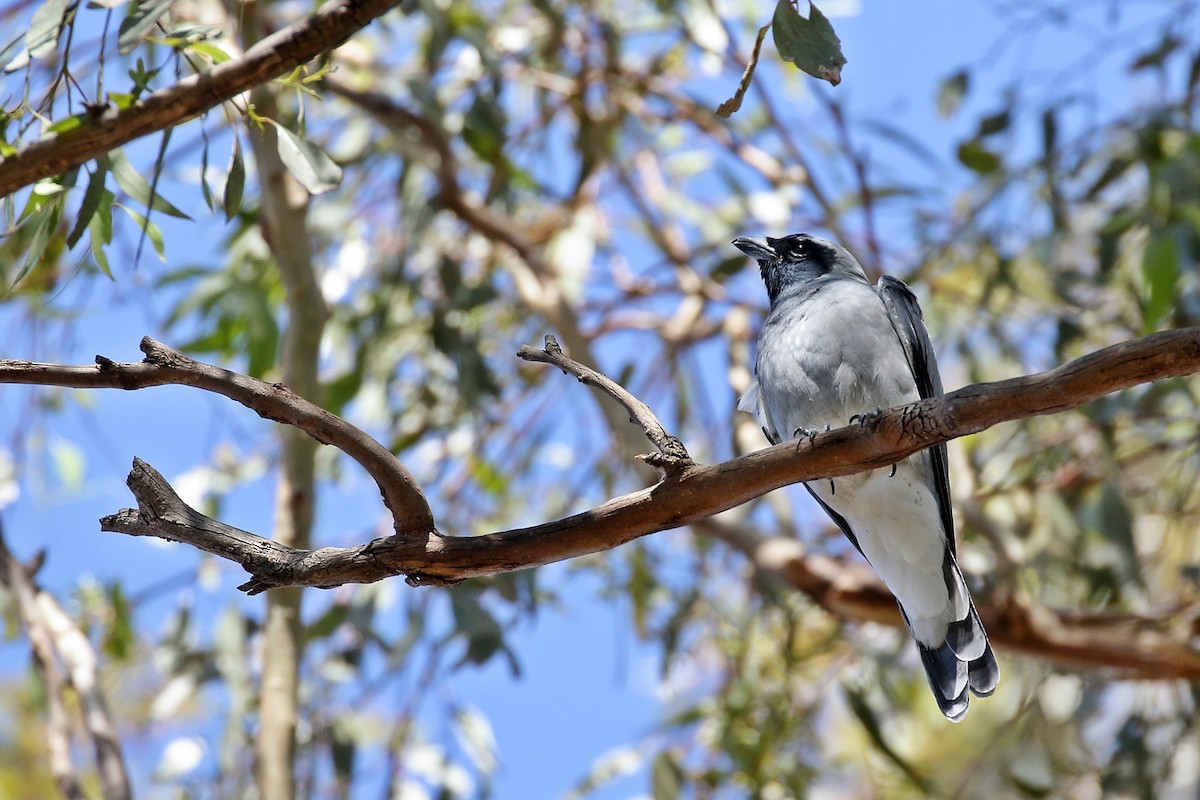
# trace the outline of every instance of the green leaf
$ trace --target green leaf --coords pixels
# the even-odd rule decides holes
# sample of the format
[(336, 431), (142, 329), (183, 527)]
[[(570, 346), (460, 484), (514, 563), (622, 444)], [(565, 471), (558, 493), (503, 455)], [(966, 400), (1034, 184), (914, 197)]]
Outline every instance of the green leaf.
[(78, 114), (61, 119), (46, 129), (46, 133), (63, 133), (81, 127), (88, 118), (87, 114)]
[(938, 114), (944, 118), (950, 117), (957, 111), (969, 90), (970, 76), (966, 70), (959, 70), (941, 82), (938, 90), (936, 104)]
[(30, 27), (26, 35), (26, 46), (30, 58), (41, 58), (54, 52), (57, 46), (59, 34), (62, 29), (71, 0), (47, 0), (34, 13), (30, 21)]
[(101, 161), (98, 165), (96, 171), (92, 173), (78, 212), (77, 219), (67, 239), (67, 245), (68, 249), (74, 248), (82, 236), (83, 232), (87, 227), (93, 215), (99, 207), (105, 188), (105, 181), (107, 173), (107, 166)]
[(240, 210), (242, 201), (245, 179), (245, 169), (239, 140), (235, 133), (233, 141), (233, 150), (225, 187), (223, 204), (227, 221), (231, 220)]
[(123, 110), (130, 107), (135, 103), (136, 99), (135, 95), (131, 93), (117, 93), (109, 92), (107, 95), (108, 100), (116, 106), (118, 110)]
[(55, 471), (60, 487), (69, 493), (78, 492), (83, 486), (86, 475), (86, 457), (82, 448), (75, 443), (64, 439), (56, 439), (50, 443), (49, 448)]
[(337, 631), (346, 620), (349, 612), (349, 607), (343, 603), (334, 603), (323, 614), (306, 627), (304, 634), (306, 643), (310, 643), (327, 638)]
[(477, 455), (470, 460), (470, 475), (483, 491), (497, 498), (503, 498), (510, 488), (509, 475), (495, 464)]
[(127, 55), (137, 48), (145, 34), (149, 32), (155, 25), (160, 17), (168, 10), (174, 0), (148, 0), (148, 2), (135, 2), (132, 6), (129, 13), (121, 23), (119, 30), (118, 43), (118, 50), (120, 54)]
[(961, 143), (957, 150), (957, 157), (962, 164), (980, 175), (988, 175), (998, 171), (1002, 163), (1000, 157), (985, 148), (978, 138)]
[(200, 41), (196, 41), (187, 44), (184, 49), (190, 51), (195, 52), (208, 57), (214, 66), (223, 63), (229, 59), (230, 55), (216, 45), (210, 42)]
[(889, 760), (916, 786), (928, 794), (931, 787), (928, 780), (921, 774), (891, 746), (882, 728), (881, 722), (869, 704), (864, 693), (843, 683), (842, 688), (849, 707), (878, 751)]
[(106, 654), (119, 661), (127, 659), (136, 640), (132, 623), (132, 609), (120, 583), (114, 583), (107, 586), (108, 594), (109, 613), (105, 621), (105, 628), (103, 640), (103, 649)]
[(61, 207), (61, 201), (46, 203), (31, 214), (21, 227), (30, 226), (32, 230), (31, 239), (21, 266), (10, 287), (14, 287), (20, 283), (38, 263), (48, 243), (51, 231), (57, 221), (58, 211)]
[(116, 205), (126, 212), (135, 222), (139, 226), (139, 230), (150, 240), (154, 249), (160, 260), (166, 263), (164, 252), (164, 242), (161, 230), (155, 223), (127, 206), (119, 203)]
[(504, 647), (503, 630), (495, 617), (480, 604), (477, 595), (470, 589), (451, 592), (451, 604), (455, 621), (456, 633), (467, 638), (467, 649), (460, 664), (468, 662), (478, 665), (484, 664)]
[(978, 137), (981, 138), (1001, 133), (1009, 127), (1011, 120), (1011, 113), (1006, 110), (986, 116), (981, 119), (979, 124)]
[(331, 740), (330, 744), (331, 756), (335, 772), (338, 777), (339, 784), (350, 785), (354, 770), (356, 759), (356, 744), (352, 734), (351, 723), (345, 718), (336, 719), (330, 730)]
[(1175, 288), (1179, 272), (1179, 261), (1176, 237), (1173, 231), (1168, 230), (1154, 234), (1146, 244), (1142, 256), (1142, 275), (1144, 286), (1143, 319), (1145, 332), (1151, 332), (1164, 315), (1173, 305), (1175, 297)]
[(463, 121), (462, 136), (465, 143), (484, 160), (494, 164), (502, 158), (505, 141), (505, 128), (506, 122), (503, 110), (495, 99), (486, 97), (481, 93), (477, 93), (474, 100)]
[(683, 773), (675, 754), (670, 751), (664, 751), (655, 758), (651, 768), (651, 784), (653, 800), (677, 800), (682, 794)]
[(121, 150), (117, 149), (109, 154), (109, 165), (114, 178), (121, 189), (144, 206), (171, 216), (191, 221), (191, 217), (187, 215), (156, 192), (152, 192), (150, 184), (144, 178), (130, 163)]
[(792, 62), (801, 70), (817, 78), (827, 81), (835, 86), (841, 82), (841, 68), (848, 62), (840, 49), (840, 42), (827, 18), (810, 1), (808, 19), (803, 18), (789, 0), (779, 0), (773, 18), (773, 36), (778, 51), (784, 60)]
[(134, 66), (128, 73), (133, 84), (133, 90), (132, 95), (135, 99), (145, 92), (152, 91), (151, 82), (162, 68), (156, 68), (148, 69), (143, 58), (138, 57)]
[(199, 180), (203, 198), (210, 212), (214, 210), (214, 199), (207, 179), (208, 171), (209, 139), (206, 132), (202, 127), (202, 136), (203, 144), (201, 154), (201, 162)]
[(14, 54), (27, 52), (24, 47), (25, 33), (23, 32), (0, 49), (0, 64), (5, 65), (4, 71), (9, 72), (8, 66), (11, 60), (15, 60)]
[(114, 194), (103, 189), (97, 210), (92, 216), (88, 224), (92, 257), (101, 271), (109, 278), (115, 280), (110, 268), (103, 247), (112, 242), (112, 208), (114, 201)]
[(1042, 113), (1041, 120), (1042, 139), (1043, 155), (1047, 162), (1051, 161), (1054, 157), (1057, 146), (1058, 136), (1058, 127), (1056, 114), (1054, 108), (1048, 108)]
[(285, 166), (295, 179), (313, 195), (318, 195), (335, 188), (341, 183), (342, 170), (319, 146), (298, 136), (286, 128), (272, 121), (279, 134), (277, 145), (279, 155)]

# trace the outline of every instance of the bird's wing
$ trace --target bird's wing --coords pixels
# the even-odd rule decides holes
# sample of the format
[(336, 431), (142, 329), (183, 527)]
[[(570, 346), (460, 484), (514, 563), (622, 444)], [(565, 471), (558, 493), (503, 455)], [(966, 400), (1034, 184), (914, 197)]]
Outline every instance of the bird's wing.
[[(916, 298), (906, 284), (890, 276), (884, 276), (878, 282), (877, 289), (896, 333), (902, 345), (921, 399), (939, 396), (944, 393), (934, 350)], [(930, 448), (935, 493), (939, 514), (951, 553), (956, 554), (949, 484), (947, 452), (944, 444)]]
[[(820, 497), (808, 483), (804, 483), (803, 485), (810, 495), (820, 506), (849, 540), (862, 556), (867, 558), (849, 522), (843, 516), (838, 513)], [(870, 563), (869, 559), (866, 560)]]
[[(779, 444), (782, 440), (768, 413), (762, 398), (759, 384), (756, 377), (751, 383), (746, 392), (739, 400), (738, 410), (754, 413), (759, 421), (762, 431), (771, 444)], [(803, 486), (841, 530), (861, 554), (863, 551), (848, 521), (820, 498), (806, 482)]]
[(754, 414), (764, 435), (773, 446), (779, 444), (782, 440), (774, 424), (771, 420), (763, 399), (758, 379), (755, 377), (739, 400), (737, 408), (742, 411)]

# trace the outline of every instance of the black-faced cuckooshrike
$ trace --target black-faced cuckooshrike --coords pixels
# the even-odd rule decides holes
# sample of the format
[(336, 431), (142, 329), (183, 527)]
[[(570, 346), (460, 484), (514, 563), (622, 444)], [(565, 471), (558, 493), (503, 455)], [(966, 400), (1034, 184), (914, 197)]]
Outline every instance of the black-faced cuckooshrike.
[[(935, 356), (916, 298), (902, 281), (886, 276), (873, 286), (854, 257), (840, 246), (812, 235), (795, 234), (780, 238), (739, 237), (732, 244), (757, 261), (770, 299), (770, 311), (759, 338), (755, 379), (738, 408), (754, 413), (772, 444), (850, 423), (851, 418), (943, 393)], [(805, 484), (810, 493), (869, 562), (895, 596), (917, 646), (937, 703), (947, 718), (959, 722), (967, 712), (970, 691), (982, 697), (992, 694), (1000, 678), (997, 663), (957, 564), (946, 449), (941, 445), (913, 455), (891, 467)]]

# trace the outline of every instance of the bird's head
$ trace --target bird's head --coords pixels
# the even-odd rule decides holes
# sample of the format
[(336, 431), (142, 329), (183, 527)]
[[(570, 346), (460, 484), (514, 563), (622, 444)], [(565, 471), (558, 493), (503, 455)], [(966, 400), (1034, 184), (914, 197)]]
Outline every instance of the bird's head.
[(822, 238), (798, 232), (781, 238), (761, 237), (740, 237), (733, 240), (732, 244), (757, 261), (772, 305), (787, 288), (808, 282), (824, 275), (832, 274), (868, 281), (865, 273), (855, 258), (841, 246)]

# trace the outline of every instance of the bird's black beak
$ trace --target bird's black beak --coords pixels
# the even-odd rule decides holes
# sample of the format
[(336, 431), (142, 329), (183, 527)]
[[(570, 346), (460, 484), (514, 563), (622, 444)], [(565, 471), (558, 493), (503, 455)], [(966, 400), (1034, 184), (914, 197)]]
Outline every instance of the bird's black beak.
[(732, 244), (744, 253), (752, 258), (759, 260), (776, 259), (778, 255), (767, 239), (759, 237), (738, 237), (733, 240)]

